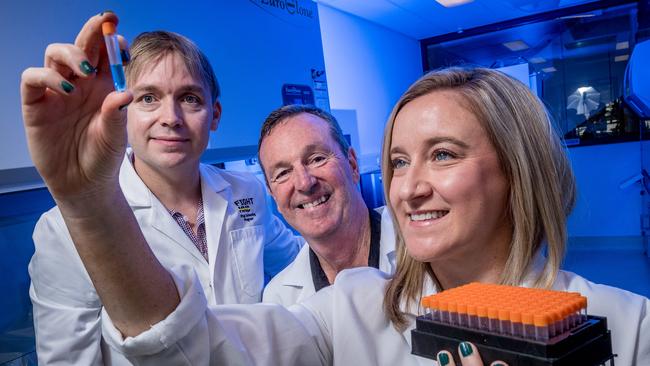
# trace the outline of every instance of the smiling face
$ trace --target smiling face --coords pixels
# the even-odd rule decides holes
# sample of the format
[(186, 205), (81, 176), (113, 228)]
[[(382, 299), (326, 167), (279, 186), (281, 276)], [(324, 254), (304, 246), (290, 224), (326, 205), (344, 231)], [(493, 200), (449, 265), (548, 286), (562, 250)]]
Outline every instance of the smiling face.
[(360, 199), (356, 186), (359, 176), (356, 158), (352, 149), (349, 150), (347, 156), (343, 154), (340, 147), (331, 136), (327, 123), (321, 118), (308, 113), (300, 113), (280, 122), (263, 141), (260, 147), (260, 160), (265, 169), (266, 178), (279, 210), (287, 222), (308, 240), (321, 239), (332, 235), (352, 221), (350, 217), (354, 201)]
[(179, 55), (173, 52), (162, 57), (152, 69), (140, 73), (136, 80), (130, 80), (129, 85), (135, 98), (128, 108), (128, 121), (127, 125), (129, 140), (134, 152), (136, 169), (141, 173), (145, 170), (161, 171), (182, 166), (198, 166), (199, 158), (207, 146), (209, 139), (209, 131), (216, 129), (221, 110), (219, 102), (213, 104), (209, 89), (200, 79), (192, 76)]
[(419, 97), (405, 105), (395, 119), (390, 150), (391, 164), (394, 170), (389, 193), (390, 203), (399, 225), (408, 253), (417, 260), (434, 264), (466, 263), (482, 255), (507, 255), (511, 234), (511, 227), (506, 210), (509, 189), (507, 180), (500, 166), (497, 153), (477, 117), (465, 107), (461, 96), (453, 91), (441, 90)]

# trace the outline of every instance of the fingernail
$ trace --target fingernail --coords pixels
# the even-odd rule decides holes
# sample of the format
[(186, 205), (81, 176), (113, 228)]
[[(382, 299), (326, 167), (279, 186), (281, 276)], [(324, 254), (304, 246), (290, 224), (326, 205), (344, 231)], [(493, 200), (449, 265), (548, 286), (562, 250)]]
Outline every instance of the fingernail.
[(492, 364), (492, 366), (506, 366), (505, 364), (501, 363), (496, 363)]
[(461, 342), (459, 347), (462, 355), (464, 357), (466, 357), (472, 354), (473, 352), (473, 350), (471, 346), (468, 342)]
[(105, 10), (101, 12), (100, 15), (101, 16), (102, 16), (106, 13), (115, 13), (111, 10)]
[(125, 65), (129, 63), (130, 59), (130, 54), (128, 50), (126, 50), (124, 49), (120, 51), (122, 62)]
[(130, 104), (130, 102), (126, 104), (119, 107), (119, 110), (122, 111), (127, 108)]
[(69, 93), (73, 91), (74, 90), (74, 86), (70, 83), (64, 80), (63, 82), (62, 80), (60, 84), (62, 89), (67, 93)]
[(80, 67), (83, 73), (87, 75), (89, 75), (95, 72), (97, 70), (86, 60), (85, 60), (80, 63)]
[(438, 355), (438, 363), (442, 366), (448, 365), (450, 361), (449, 358), (448, 354), (444, 352), (440, 352)]

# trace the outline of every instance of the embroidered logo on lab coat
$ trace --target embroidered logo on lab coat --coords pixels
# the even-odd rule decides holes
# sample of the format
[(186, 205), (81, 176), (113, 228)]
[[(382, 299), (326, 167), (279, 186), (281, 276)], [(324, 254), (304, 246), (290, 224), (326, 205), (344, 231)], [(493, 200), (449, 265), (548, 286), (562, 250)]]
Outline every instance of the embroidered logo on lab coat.
[(256, 216), (256, 214), (253, 209), (253, 198), (251, 197), (249, 198), (244, 198), (237, 200), (234, 202), (238, 209), (241, 218), (245, 221), (249, 221), (253, 220)]

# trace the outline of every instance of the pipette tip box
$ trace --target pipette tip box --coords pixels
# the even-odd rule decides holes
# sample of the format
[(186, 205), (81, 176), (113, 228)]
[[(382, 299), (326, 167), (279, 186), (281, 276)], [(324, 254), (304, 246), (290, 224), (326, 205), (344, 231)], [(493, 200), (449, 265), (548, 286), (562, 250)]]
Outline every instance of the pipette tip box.
[(589, 365), (614, 365), (610, 335), (605, 317), (587, 315), (587, 299), (578, 293), (488, 284), (472, 283), (422, 298), (421, 303), (428, 313), (416, 319), (416, 327), (412, 332), (412, 353), (426, 358), (435, 359), (438, 352), (442, 350), (450, 351), (456, 362), (460, 364), (457, 353), (459, 343), (465, 341), (472, 342), (477, 348), (485, 364), (498, 360), (514, 365), (548, 366)]

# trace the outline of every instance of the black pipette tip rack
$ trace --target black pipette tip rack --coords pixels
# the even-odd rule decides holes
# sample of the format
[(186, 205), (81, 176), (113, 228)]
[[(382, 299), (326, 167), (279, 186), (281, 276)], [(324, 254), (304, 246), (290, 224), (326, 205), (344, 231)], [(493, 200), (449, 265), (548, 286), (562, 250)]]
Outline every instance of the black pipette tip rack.
[(570, 366), (583, 365), (587, 366), (606, 365), (614, 366), (614, 357), (611, 344), (611, 336), (607, 326), (606, 317), (588, 316), (586, 321), (580, 325), (547, 341), (537, 341), (447, 324), (435, 321), (428, 314), (416, 318), (416, 327), (412, 332), (412, 354), (435, 360), (439, 351), (446, 350), (452, 354), (457, 365), (461, 364), (458, 354), (458, 346), (460, 342), (467, 341), (473, 343), (477, 348), (486, 366), (496, 360), (504, 361), (510, 366), (520, 365), (541, 366)]

